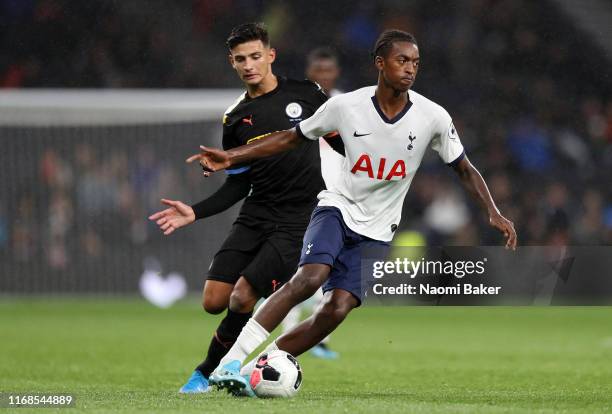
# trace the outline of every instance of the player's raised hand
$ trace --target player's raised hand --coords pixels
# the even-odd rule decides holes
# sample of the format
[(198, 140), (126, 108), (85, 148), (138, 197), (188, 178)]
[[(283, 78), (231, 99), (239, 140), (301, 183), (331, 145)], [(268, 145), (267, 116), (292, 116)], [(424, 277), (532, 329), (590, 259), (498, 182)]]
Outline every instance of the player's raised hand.
[(505, 217), (498, 213), (490, 216), (489, 221), (492, 226), (496, 228), (503, 233), (506, 239), (506, 243), (505, 247), (508, 249), (516, 250), (517, 240), (517, 235), (514, 226), (513, 222), (505, 218)]
[(200, 146), (200, 153), (190, 156), (186, 161), (187, 163), (191, 163), (197, 160), (203, 169), (204, 171), (203, 176), (209, 176), (213, 172), (229, 167), (231, 164), (227, 152), (219, 149)]
[(148, 218), (155, 222), (164, 233), (164, 235), (169, 235), (177, 229), (187, 225), (195, 221), (195, 214), (192, 208), (180, 201), (161, 199), (161, 202), (170, 207), (166, 209), (153, 214)]

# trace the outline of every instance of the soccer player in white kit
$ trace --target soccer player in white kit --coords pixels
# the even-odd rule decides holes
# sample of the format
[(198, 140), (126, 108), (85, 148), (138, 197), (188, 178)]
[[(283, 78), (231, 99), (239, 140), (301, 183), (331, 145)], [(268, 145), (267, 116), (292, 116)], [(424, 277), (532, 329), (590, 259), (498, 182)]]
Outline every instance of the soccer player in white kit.
[(411, 34), (397, 30), (388, 30), (381, 34), (374, 48), (375, 65), (379, 72), (378, 84), (331, 98), (310, 117), (291, 130), (281, 131), (253, 143), (226, 151), (201, 147), (200, 164), (211, 172), (253, 159), (267, 156), (290, 149), (303, 139), (315, 139), (335, 131), (339, 132), (345, 147), (345, 157), (341, 179), (333, 189), (322, 191), (304, 238), (300, 266), (295, 275), (266, 301), (244, 327), (238, 339), (211, 376), (212, 382), (237, 394), (243, 393), (252, 394), (248, 380), (240, 375), (240, 368), (247, 356), (264, 342), (293, 306), (308, 298), (323, 285), (324, 303), (313, 315), (269, 345), (267, 350), (280, 349), (297, 356), (314, 346), (337, 327), (350, 311), (361, 304), (360, 250), (365, 247), (389, 245), (400, 220), (403, 200), (428, 146), (437, 152), (443, 161), (455, 170), (465, 188), (480, 204), (488, 214), (490, 224), (504, 234), (506, 247), (515, 249), (517, 241), (513, 223), (500, 214), (482, 177), (468, 159), (449, 114), (440, 106), (410, 89), (415, 80), (419, 65), (419, 51), (416, 40)]

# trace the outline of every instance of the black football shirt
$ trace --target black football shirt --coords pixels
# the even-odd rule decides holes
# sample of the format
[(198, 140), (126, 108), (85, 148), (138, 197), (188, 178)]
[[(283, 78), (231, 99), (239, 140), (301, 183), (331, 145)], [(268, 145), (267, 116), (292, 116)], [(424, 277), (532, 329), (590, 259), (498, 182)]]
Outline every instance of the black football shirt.
[[(304, 140), (295, 148), (286, 152), (235, 166), (228, 170), (227, 174), (246, 174), (251, 184), (251, 193), (247, 196), (236, 221), (248, 225), (255, 225), (262, 222), (271, 223), (287, 228), (304, 229), (317, 202), (317, 195), (325, 186), (321, 175), (319, 145), (317, 141)], [(310, 117), (327, 98), (318, 85), (308, 80), (299, 81), (285, 78), (278, 76), (278, 87), (268, 93), (251, 99), (246, 93), (226, 111), (223, 121), (223, 148), (227, 150), (252, 142), (276, 131), (291, 129), (299, 122)]]

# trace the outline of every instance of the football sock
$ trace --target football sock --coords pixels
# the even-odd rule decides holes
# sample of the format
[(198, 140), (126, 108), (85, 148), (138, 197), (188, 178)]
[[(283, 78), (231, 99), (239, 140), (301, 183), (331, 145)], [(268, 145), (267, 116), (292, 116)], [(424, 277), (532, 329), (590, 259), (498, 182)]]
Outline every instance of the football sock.
[(273, 341), (265, 348), (263, 352), (252, 359), (247, 363), (246, 363), (242, 369), (241, 368), (240, 374), (244, 376), (250, 376), (252, 372), (256, 365), (257, 360), (260, 355), (264, 353), (270, 352), (274, 350), (278, 350), (278, 346), (277, 346), (275, 341)]
[(245, 325), (233, 346), (221, 360), (218, 366), (222, 366), (234, 360), (239, 360), (241, 364), (242, 364), (249, 354), (250, 354), (267, 339), (270, 333), (263, 328), (255, 319), (251, 318)]
[(202, 373), (207, 379), (212, 372), (218, 365), (222, 358), (236, 341), (241, 330), (252, 315), (252, 312), (246, 313), (240, 313), (234, 312), (228, 309), (227, 314), (220, 324), (211, 340), (208, 350), (206, 358), (196, 369)]

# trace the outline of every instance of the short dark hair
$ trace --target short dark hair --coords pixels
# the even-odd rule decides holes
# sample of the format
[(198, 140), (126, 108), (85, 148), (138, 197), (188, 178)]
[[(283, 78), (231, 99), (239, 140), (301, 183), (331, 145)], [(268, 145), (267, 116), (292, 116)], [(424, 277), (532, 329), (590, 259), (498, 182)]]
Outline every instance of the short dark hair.
[(380, 35), (375, 44), (372, 54), (373, 57), (379, 56), (386, 57), (392, 48), (394, 42), (408, 42), (412, 43), (417, 46), (418, 46), (416, 39), (413, 35), (407, 32), (400, 30), (394, 29), (390, 29), (385, 31)]
[(270, 46), (268, 32), (263, 23), (257, 22), (255, 23), (247, 23), (234, 27), (227, 38), (226, 44), (230, 50), (243, 43), (255, 40), (260, 40), (266, 46)]
[(328, 47), (319, 47), (312, 50), (307, 56), (307, 61), (308, 65), (312, 65), (315, 62), (319, 60), (332, 60), (336, 64), (338, 64), (338, 57), (336, 53), (332, 49)]

